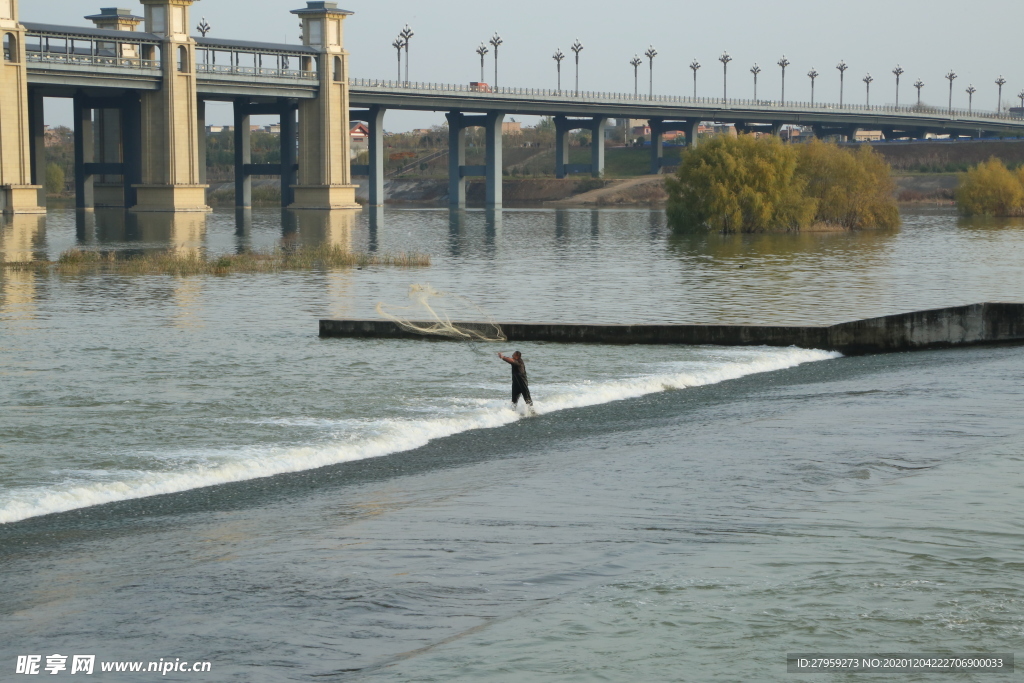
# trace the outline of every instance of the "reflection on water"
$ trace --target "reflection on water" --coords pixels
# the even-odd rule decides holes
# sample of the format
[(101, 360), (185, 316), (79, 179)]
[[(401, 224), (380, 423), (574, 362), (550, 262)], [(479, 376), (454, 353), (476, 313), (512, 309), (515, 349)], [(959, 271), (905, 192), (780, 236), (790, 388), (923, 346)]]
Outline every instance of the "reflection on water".
[[(4, 222), (3, 260), (54, 257), (73, 247), (128, 253), (162, 249), (213, 256), (253, 250), (329, 244), (356, 251), (428, 253), (433, 258), (430, 269), (369, 268), (305, 275), (320, 280), (317, 314), (373, 317), (375, 302), (402, 300), (410, 283), (422, 282), (469, 297), (500, 319), (533, 321), (632, 322), (830, 323), (909, 310), (993, 300), (1024, 300), (1024, 219), (965, 219), (944, 208), (905, 211), (902, 230), (883, 232), (673, 236), (667, 228), (663, 211), (644, 209), (535, 209), (485, 210), (379, 207), (358, 211), (227, 210), (208, 214), (127, 214), (122, 210), (55, 211), (44, 217), (22, 217)], [(8, 303), (17, 287), (19, 301), (33, 298), (33, 275), (7, 273), (4, 288)], [(276, 275), (241, 278), (237, 286), (278, 282)]]
[[(46, 258), (45, 216), (40, 215), (5, 215), (0, 221), (0, 250), (0, 260), (6, 263), (23, 262)], [(4, 318), (19, 319), (30, 319), (35, 312), (36, 286), (37, 275), (34, 271), (3, 269), (0, 273), (0, 310)]]

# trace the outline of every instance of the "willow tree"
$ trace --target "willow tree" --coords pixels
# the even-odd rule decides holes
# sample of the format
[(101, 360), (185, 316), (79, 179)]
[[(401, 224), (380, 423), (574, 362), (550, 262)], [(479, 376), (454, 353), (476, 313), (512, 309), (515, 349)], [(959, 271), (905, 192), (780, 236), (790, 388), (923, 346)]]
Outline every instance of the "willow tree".
[(849, 229), (892, 228), (900, 224), (898, 207), (894, 198), (895, 186), (888, 162), (868, 145), (859, 146), (856, 152), (816, 140), (799, 148), (799, 173), (807, 179), (807, 194), (817, 200), (816, 223)]
[(784, 145), (776, 138), (758, 139), (748, 136), (736, 138), (718, 136), (689, 150), (684, 154), (676, 174), (665, 181), (668, 194), (667, 212), (669, 221), (676, 231), (707, 230), (726, 233), (745, 232), (781, 232), (798, 230), (811, 224), (815, 216), (816, 202), (806, 194), (806, 181), (798, 172), (798, 154), (794, 146)]
[(1024, 216), (1024, 168), (1018, 169), (1017, 173), (1012, 173), (998, 158), (993, 158), (986, 162), (982, 162), (961, 175), (959, 187), (955, 193), (959, 212), (964, 215), (1013, 216)]

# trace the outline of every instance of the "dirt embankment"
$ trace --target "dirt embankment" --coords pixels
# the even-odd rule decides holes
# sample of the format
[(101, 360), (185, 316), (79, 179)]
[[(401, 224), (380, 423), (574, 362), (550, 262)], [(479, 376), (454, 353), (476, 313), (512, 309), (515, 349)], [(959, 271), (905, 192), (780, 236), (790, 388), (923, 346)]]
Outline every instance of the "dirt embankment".
[(1024, 140), (965, 140), (956, 142), (942, 141), (889, 142), (873, 144), (874, 150), (881, 154), (897, 173), (905, 172), (945, 173), (965, 171), (970, 167), (994, 157), (999, 158), (1011, 168), (1024, 163)]

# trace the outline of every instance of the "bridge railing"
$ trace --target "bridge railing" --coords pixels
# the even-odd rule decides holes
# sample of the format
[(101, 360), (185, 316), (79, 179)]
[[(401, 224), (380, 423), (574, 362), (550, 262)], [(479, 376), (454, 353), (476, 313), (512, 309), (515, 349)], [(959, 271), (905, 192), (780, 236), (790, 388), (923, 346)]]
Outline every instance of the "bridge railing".
[(313, 81), (318, 80), (316, 57), (312, 55), (283, 53), (277, 50), (235, 49), (224, 45), (199, 47), (196, 51), (197, 73), (213, 75), (302, 80)]
[(984, 119), (1004, 121), (1022, 121), (1022, 117), (1007, 111), (998, 112), (919, 105), (905, 106), (816, 103), (789, 100), (785, 101), (663, 95), (649, 96), (625, 93), (506, 87), (478, 86), (459, 84), (411, 82), (375, 79), (350, 78), (350, 87), (367, 88), (405, 92), (448, 94), (457, 93), (483, 99), (496, 96), (530, 99), (539, 98), (569, 102), (589, 102), (593, 103), (618, 102), (634, 105), (674, 105), (713, 109), (748, 108), (789, 113), (796, 111), (811, 113), (831, 112), (911, 115), (947, 119)]
[(110, 67), (143, 70), (158, 70), (161, 65), (159, 43), (142, 39), (128, 41), (119, 39), (106, 39), (55, 32), (29, 31), (26, 35), (26, 54), (28, 62), (43, 65), (68, 65), (74, 67)]

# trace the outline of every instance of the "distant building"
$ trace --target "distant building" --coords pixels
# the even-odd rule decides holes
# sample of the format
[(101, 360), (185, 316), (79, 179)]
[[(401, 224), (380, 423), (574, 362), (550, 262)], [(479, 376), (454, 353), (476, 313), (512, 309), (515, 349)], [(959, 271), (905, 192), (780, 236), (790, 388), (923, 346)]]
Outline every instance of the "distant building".
[(855, 133), (854, 139), (859, 142), (864, 141), (880, 141), (884, 139), (882, 131), (878, 130), (873, 131), (867, 130), (860, 130)]
[(520, 122), (514, 121), (506, 121), (502, 123), (502, 135), (522, 135), (522, 127)]
[(213, 125), (207, 125), (206, 128), (207, 133), (210, 134), (226, 132), (233, 132), (233, 126)]
[(350, 141), (351, 157), (354, 158), (363, 152), (368, 150), (369, 130), (367, 126), (361, 122), (353, 122), (350, 129)]

